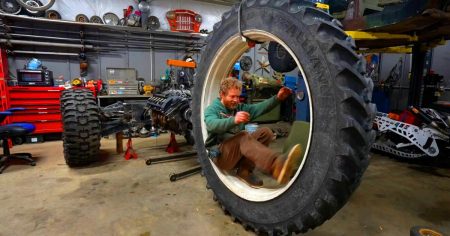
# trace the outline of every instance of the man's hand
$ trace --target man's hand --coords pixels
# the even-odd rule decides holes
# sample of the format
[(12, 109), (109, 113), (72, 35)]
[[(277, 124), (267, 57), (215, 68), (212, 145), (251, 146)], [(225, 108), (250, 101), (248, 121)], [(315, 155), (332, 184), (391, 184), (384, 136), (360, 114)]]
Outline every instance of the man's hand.
[(237, 124), (245, 123), (249, 122), (250, 118), (250, 114), (248, 112), (242, 111), (238, 111), (240, 112), (237, 112), (235, 116), (234, 123)]
[(279, 91), (277, 95), (277, 99), (280, 101), (283, 101), (291, 95), (292, 93), (291, 89), (290, 89), (286, 87), (282, 87)]

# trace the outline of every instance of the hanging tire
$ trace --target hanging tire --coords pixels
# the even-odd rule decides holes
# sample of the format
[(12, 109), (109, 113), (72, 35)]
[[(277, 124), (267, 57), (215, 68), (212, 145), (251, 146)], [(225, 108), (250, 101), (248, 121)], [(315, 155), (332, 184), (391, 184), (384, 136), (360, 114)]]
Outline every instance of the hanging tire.
[(286, 73), (291, 71), (297, 68), (296, 62), (295, 61), (284, 48), (284, 47), (279, 44), (275, 42), (271, 42), (269, 43), (268, 52), (268, 59), (271, 67), (276, 71), (282, 73)]
[(99, 110), (94, 97), (91, 91), (86, 89), (69, 89), (63, 91), (61, 97), (61, 108), (63, 123), (63, 139), (64, 155), (66, 163), (71, 167), (80, 166), (94, 162), (97, 158), (100, 146), (101, 130), (99, 115)]
[(295, 175), (287, 185), (275, 189), (265, 188), (251, 188), (232, 176), (222, 173), (208, 157), (205, 142), (207, 135), (202, 115), (206, 107), (218, 96), (220, 80), (226, 76), (234, 64), (249, 46), (241, 40), (237, 27), (239, 6), (236, 5), (222, 16), (222, 21), (215, 25), (213, 33), (209, 35), (202, 56), (193, 93), (193, 128), (196, 147), (207, 185), (213, 192), (214, 198), (231, 217), (246, 228), (252, 229), (257, 233), (273, 235), (283, 235), (295, 232), (305, 232), (320, 225), (335, 214), (348, 200), (351, 194), (359, 184), (363, 173), (367, 167), (370, 147), (375, 137), (375, 133), (372, 129), (372, 121), (375, 115), (375, 105), (370, 102), (373, 85), (371, 80), (363, 76), (363, 57), (356, 54), (353, 49), (354, 43), (341, 28), (341, 24), (329, 15), (319, 10), (294, 4), (287, 5), (287, 1), (250, 0), (242, 2), (242, 15), (241, 19), (243, 35), (255, 41), (273, 41), (283, 45), (299, 66), (308, 89), (310, 116), (310, 123), (303, 160)]

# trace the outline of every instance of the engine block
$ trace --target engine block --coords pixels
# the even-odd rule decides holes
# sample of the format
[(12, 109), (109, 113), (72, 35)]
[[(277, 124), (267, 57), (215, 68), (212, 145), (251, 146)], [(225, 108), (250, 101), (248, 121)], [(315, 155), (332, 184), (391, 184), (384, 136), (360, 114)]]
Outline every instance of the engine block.
[(192, 112), (191, 107), (191, 95), (189, 90), (179, 90), (171, 89), (160, 94), (156, 94), (152, 97), (148, 99), (145, 116), (150, 118), (152, 120), (152, 124), (156, 129), (165, 130), (184, 136), (189, 144), (193, 144), (191, 116)]

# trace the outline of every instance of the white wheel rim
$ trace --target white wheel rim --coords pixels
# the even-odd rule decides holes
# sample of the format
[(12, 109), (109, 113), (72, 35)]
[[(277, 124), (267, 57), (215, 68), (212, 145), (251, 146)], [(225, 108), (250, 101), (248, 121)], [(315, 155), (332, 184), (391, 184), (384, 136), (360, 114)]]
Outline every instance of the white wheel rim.
[[(36, 4), (38, 3), (32, 0), (27, 0), (25, 4), (32, 7), (39, 7), (39, 4)], [(35, 14), (39, 11), (34, 11), (30, 10), (27, 9), (28, 12), (32, 14)]]
[[(262, 202), (271, 200), (279, 196), (291, 187), (301, 172), (308, 156), (312, 133), (313, 121), (313, 110), (308, 81), (303, 69), (298, 59), (290, 48), (279, 38), (268, 32), (254, 29), (244, 31), (243, 34), (247, 37), (255, 41), (275, 41), (284, 47), (295, 60), (303, 76), (309, 98), (310, 122), (309, 132), (307, 144), (304, 148), (304, 157), (295, 175), (288, 184), (276, 189), (262, 188), (252, 188), (234, 176), (224, 174), (219, 170), (214, 163), (210, 162), (215, 172), (224, 185), (232, 192), (245, 200), (257, 202)], [(226, 77), (229, 70), (239, 58), (248, 48), (247, 43), (242, 40), (240, 35), (236, 34), (225, 42), (217, 52), (206, 74), (202, 90), (201, 105), (201, 114), (203, 115), (206, 108), (214, 99), (218, 97), (219, 89), (220, 79)], [(201, 121), (203, 140), (206, 140), (207, 136), (206, 126), (202, 116)]]

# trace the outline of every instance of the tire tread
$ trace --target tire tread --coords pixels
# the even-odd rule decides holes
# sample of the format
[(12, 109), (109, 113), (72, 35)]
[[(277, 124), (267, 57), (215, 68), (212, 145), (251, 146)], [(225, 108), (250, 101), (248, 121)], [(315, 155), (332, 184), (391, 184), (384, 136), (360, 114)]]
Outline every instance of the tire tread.
[(70, 89), (68, 90), (64, 90), (61, 95), (61, 108), (63, 124), (63, 143), (65, 162), (71, 167), (81, 166), (91, 163), (97, 159), (98, 153), (100, 146), (100, 138), (101, 132), (99, 110), (94, 97), (90, 90), (82, 89)]
[[(348, 37), (342, 29), (342, 24), (330, 15), (318, 9), (307, 7), (289, 6), (288, 1), (276, 0), (278, 1), (260, 0), (258, 1), (248, 1), (242, 7), (266, 7), (269, 3), (271, 8), (281, 10), (303, 23), (314, 33), (318, 43), (323, 50), (327, 65), (334, 68), (335, 88), (335, 93), (339, 94), (337, 104), (341, 105), (336, 109), (342, 114), (338, 131), (343, 139), (339, 143), (334, 160), (320, 189), (316, 194), (315, 203), (304, 209), (295, 216), (286, 221), (270, 225), (260, 224), (245, 220), (229, 211), (225, 205), (225, 200), (215, 193), (212, 182), (207, 178), (208, 184), (213, 192), (215, 200), (219, 203), (226, 214), (230, 214), (232, 219), (240, 223), (246, 228), (250, 228), (259, 234), (278, 235), (288, 235), (292, 233), (303, 233), (320, 225), (325, 221), (329, 219), (342, 207), (359, 184), (363, 173), (367, 167), (369, 158), (367, 154), (373, 140), (374, 133), (370, 128), (375, 112), (375, 108), (368, 98), (373, 87), (370, 78), (364, 78), (363, 57), (354, 52), (354, 40)], [(233, 14), (239, 8), (235, 6), (223, 15), (222, 21), (228, 21)], [(227, 25), (222, 22), (214, 25), (214, 31), (219, 31), (223, 25)], [(197, 122), (196, 126), (202, 128)], [(196, 144), (201, 145), (201, 141)], [(202, 165), (206, 163), (201, 161)]]

